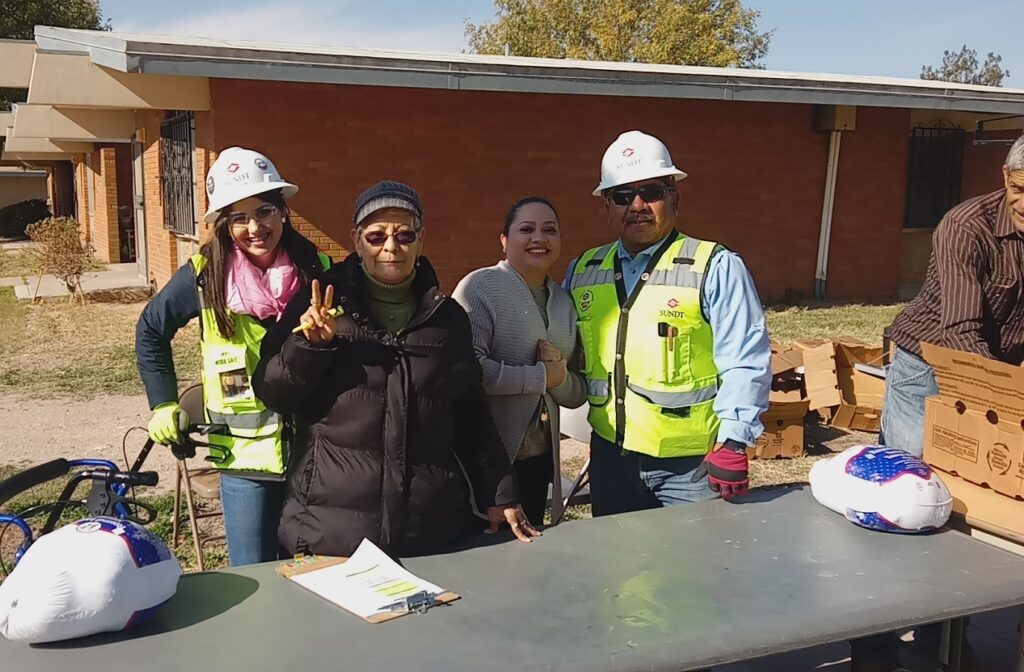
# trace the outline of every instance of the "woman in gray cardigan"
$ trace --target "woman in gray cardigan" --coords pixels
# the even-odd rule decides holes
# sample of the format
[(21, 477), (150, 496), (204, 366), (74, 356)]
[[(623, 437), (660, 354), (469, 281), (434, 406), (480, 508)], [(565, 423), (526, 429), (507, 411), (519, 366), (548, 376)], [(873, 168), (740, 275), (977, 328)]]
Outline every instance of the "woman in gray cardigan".
[(570, 295), (547, 275), (559, 256), (561, 248), (559, 224), (553, 205), (541, 197), (528, 197), (516, 202), (508, 212), (500, 240), (507, 258), (493, 266), (474, 271), (461, 280), (452, 296), (470, 315), (475, 349), (483, 370), (483, 383), (500, 436), (517, 473), (523, 510), (532, 524), (542, 525), (549, 483), (552, 487), (552, 517), (558, 519), (562, 500), (559, 467), (559, 405), (574, 408), (586, 401), (585, 381), (575, 365), (578, 358), (575, 309)]

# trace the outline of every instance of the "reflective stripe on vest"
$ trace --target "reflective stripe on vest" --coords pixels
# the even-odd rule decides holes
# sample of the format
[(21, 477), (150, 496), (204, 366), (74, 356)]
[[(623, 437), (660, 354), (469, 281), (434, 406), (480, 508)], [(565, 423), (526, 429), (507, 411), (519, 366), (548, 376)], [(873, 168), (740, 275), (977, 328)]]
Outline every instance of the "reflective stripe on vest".
[(712, 408), (718, 389), (718, 371), (714, 363), (712, 331), (702, 312), (700, 298), (705, 273), (711, 258), (721, 248), (714, 243), (673, 233), (656, 252), (630, 295), (626, 296), (617, 243), (586, 251), (575, 263), (569, 285), (578, 313), (590, 405), (589, 419), (595, 433), (627, 450), (657, 457), (704, 455), (714, 443), (720, 423)]

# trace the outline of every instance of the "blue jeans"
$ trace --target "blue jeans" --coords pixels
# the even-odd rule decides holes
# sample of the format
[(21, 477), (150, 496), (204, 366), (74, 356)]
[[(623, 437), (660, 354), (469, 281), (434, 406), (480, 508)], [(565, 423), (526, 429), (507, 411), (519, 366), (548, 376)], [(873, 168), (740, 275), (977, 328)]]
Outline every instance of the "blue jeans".
[(887, 372), (879, 441), (882, 445), (903, 450), (919, 457), (923, 454), (924, 430), (924, 402), (927, 397), (938, 394), (938, 390), (933, 369), (924, 361), (902, 348), (897, 348), (892, 362)]
[(222, 474), (220, 481), (220, 493), (224, 516), (224, 525), (230, 566), (237, 566), (274, 560), (278, 559), (280, 546), (276, 535), (280, 519), (285, 483), (281, 481), (258, 480)]
[(720, 497), (710, 487), (706, 476), (696, 482), (690, 482), (693, 473), (703, 461), (703, 456), (670, 458), (657, 458), (633, 452), (624, 453), (620, 447), (592, 433), (591, 440), (591, 458), (589, 470), (592, 510), (593, 517), (709, 500)]

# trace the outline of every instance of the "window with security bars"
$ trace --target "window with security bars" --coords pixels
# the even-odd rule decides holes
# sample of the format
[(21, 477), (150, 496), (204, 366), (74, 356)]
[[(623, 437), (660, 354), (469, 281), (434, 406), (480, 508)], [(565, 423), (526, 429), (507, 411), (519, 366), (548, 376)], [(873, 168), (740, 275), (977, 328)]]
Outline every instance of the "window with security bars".
[(195, 177), (193, 159), (195, 152), (195, 133), (194, 114), (189, 111), (176, 111), (169, 113), (161, 125), (161, 186), (164, 216), (164, 228), (171, 230), (180, 235), (193, 237), (197, 235), (197, 226), (195, 196)]
[(964, 130), (956, 128), (932, 128), (918, 127), (913, 129), (910, 141), (904, 229), (922, 229), (935, 228), (946, 212), (960, 201), (960, 194), (964, 138)]

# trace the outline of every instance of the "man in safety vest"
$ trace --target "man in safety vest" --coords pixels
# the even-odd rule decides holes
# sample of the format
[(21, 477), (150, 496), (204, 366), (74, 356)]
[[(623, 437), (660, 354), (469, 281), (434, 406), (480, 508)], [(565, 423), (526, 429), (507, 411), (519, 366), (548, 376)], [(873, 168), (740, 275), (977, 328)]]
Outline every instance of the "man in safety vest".
[(667, 148), (659, 139), (636, 130), (621, 134), (606, 150), (601, 164), (601, 180), (593, 194), (604, 198), (610, 224), (618, 234), (618, 241), (585, 252), (570, 263), (565, 282), (577, 308), (590, 407), (588, 418), (592, 428), (590, 475), (593, 514), (597, 516), (744, 494), (748, 486), (747, 446), (752, 445), (763, 430), (759, 415), (767, 409), (770, 384), (770, 350), (763, 312), (753, 281), (738, 255), (715, 243), (690, 237), (674, 229), (680, 200), (675, 184), (687, 174), (675, 167)]

